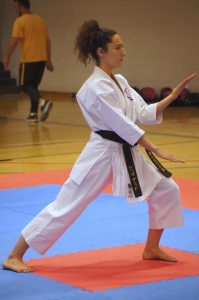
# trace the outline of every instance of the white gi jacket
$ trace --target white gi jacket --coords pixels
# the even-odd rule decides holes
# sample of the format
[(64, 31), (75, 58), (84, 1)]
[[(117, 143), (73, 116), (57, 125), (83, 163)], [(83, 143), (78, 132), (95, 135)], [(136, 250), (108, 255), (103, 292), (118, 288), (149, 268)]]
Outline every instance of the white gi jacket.
[(116, 132), (122, 138), (133, 146), (140, 139), (144, 132), (136, 123), (147, 124), (158, 124), (163, 120), (161, 115), (157, 120), (156, 115), (157, 104), (147, 105), (140, 95), (135, 90), (131, 88), (126, 79), (121, 75), (114, 75), (121, 86), (122, 92), (112, 78), (101, 69), (96, 66), (93, 73), (82, 86), (77, 94), (77, 100), (80, 106), (82, 112), (88, 124), (92, 130), (91, 137), (76, 162), (70, 174), (71, 179), (80, 184), (89, 172), (95, 172), (99, 171), (99, 177), (103, 172), (103, 167), (101, 164), (102, 157), (111, 154), (110, 164), (112, 165), (113, 179), (113, 194), (128, 197), (129, 203), (143, 200), (149, 195), (164, 176), (159, 172), (152, 162), (145, 158), (138, 146), (132, 147), (132, 154), (139, 181), (143, 196), (136, 199), (133, 192), (129, 185), (130, 181), (123, 154), (122, 145), (108, 140), (104, 139), (94, 132), (100, 130), (108, 130)]

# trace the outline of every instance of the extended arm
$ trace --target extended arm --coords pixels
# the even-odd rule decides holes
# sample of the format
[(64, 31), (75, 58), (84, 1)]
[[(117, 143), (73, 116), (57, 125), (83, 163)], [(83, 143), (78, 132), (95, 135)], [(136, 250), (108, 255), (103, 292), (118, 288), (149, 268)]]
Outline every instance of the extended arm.
[(10, 61), (10, 58), (12, 54), (16, 48), (20, 40), (20, 38), (16, 38), (12, 37), (9, 43), (8, 47), (4, 60), (3, 65), (4, 63), (4, 68), (7, 69)]

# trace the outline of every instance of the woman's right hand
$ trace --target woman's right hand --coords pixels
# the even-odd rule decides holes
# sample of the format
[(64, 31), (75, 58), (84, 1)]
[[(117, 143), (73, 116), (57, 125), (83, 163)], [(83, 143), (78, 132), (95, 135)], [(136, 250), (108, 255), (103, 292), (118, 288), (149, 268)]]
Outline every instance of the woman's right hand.
[(153, 151), (155, 155), (159, 157), (160, 158), (171, 161), (172, 162), (176, 162), (185, 163), (185, 160), (180, 159), (178, 158), (174, 155), (166, 151), (167, 150), (155, 149), (157, 150)]
[(198, 74), (194, 73), (188, 77), (181, 82), (174, 88), (172, 93), (170, 94), (172, 95), (174, 99), (176, 99), (184, 89), (185, 88), (186, 88), (188, 84), (188, 83)]

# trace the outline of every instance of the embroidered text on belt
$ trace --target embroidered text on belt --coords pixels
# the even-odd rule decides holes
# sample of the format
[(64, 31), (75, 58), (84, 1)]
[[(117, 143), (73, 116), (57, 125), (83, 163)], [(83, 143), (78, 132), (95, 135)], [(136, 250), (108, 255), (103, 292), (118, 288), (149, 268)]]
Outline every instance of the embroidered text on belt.
[[(101, 130), (99, 131), (95, 131), (95, 133), (100, 135), (102, 138), (119, 143), (123, 145), (123, 152), (127, 169), (129, 176), (130, 181), (136, 198), (142, 196), (142, 192), (141, 189), (137, 175), (135, 166), (131, 152), (132, 145), (131, 145), (114, 132), (112, 131), (105, 130)], [(172, 176), (172, 173), (167, 170), (156, 158), (151, 151), (150, 151), (146, 149), (145, 150), (150, 159), (160, 172), (162, 174), (166, 177), (168, 178)], [(133, 145), (136, 146), (137, 144)]]

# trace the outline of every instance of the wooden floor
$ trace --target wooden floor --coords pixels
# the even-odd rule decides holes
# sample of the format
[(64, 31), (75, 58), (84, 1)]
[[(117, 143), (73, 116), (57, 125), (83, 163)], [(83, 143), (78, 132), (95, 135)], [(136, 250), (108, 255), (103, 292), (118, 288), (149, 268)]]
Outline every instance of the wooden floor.
[[(51, 95), (54, 105), (53, 109), (49, 118), (46, 122), (35, 124), (31, 124), (26, 121), (29, 109), (29, 102), (26, 96), (21, 95), (15, 96), (0, 96), (0, 174), (18, 173), (45, 170), (58, 170), (72, 167), (75, 161), (85, 144), (90, 134), (90, 130), (84, 120), (74, 98), (61, 95)], [(192, 179), (199, 179), (199, 107), (171, 107), (165, 112), (164, 121), (161, 125), (142, 126), (146, 131), (151, 139), (163, 149), (167, 150), (186, 160), (186, 164), (177, 164), (164, 161), (164, 165), (173, 172), (174, 176), (181, 178)]]

